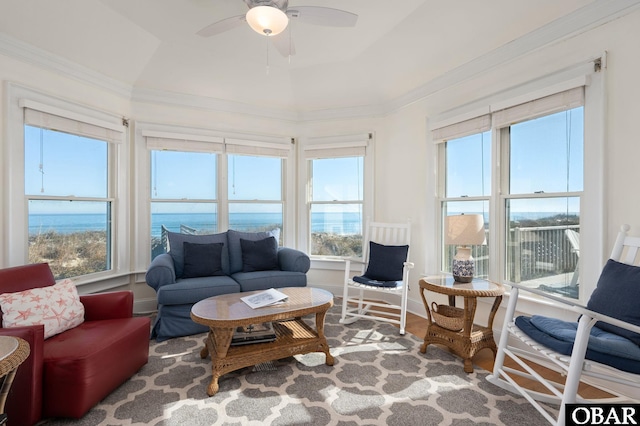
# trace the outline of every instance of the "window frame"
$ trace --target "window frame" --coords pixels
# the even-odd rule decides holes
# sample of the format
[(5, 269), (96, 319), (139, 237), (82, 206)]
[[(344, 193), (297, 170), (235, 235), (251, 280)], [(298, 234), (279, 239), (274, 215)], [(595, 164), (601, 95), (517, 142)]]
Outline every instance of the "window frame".
[[(309, 254), (311, 247), (311, 208), (313, 203), (311, 199), (312, 171), (310, 166), (313, 159), (323, 159), (355, 157), (362, 153), (363, 159), (363, 198), (362, 202), (363, 220), (362, 225), (364, 229), (367, 218), (373, 219), (374, 191), (374, 132), (334, 136), (312, 137), (306, 139), (304, 143), (300, 169), (301, 173), (300, 182), (307, 183), (301, 189), (300, 199), (304, 201), (305, 208), (299, 211), (299, 221), (303, 225), (299, 234), (300, 244)], [(310, 255), (313, 269), (343, 269), (344, 265), (341, 257), (337, 256)], [(353, 204), (352, 201), (340, 201), (335, 204)], [(330, 202), (321, 202), (320, 204), (330, 204)]]
[(125, 203), (120, 201), (128, 198), (129, 191), (127, 151), (124, 147), (127, 141), (128, 131), (128, 122), (121, 117), (61, 99), (12, 83), (7, 83), (7, 141), (11, 141), (6, 147), (4, 154), (8, 160), (2, 160), (8, 166), (4, 176), (6, 192), (5, 201), (10, 208), (8, 212), (0, 214), (4, 224), (1, 237), (3, 242), (0, 246), (0, 255), (6, 265), (28, 264), (28, 199), (40, 199), (51, 200), (61, 199), (96, 200), (90, 197), (29, 196), (25, 193), (24, 144), (24, 109), (28, 108), (41, 111), (65, 119), (100, 127), (116, 131), (112, 140), (108, 141), (107, 158), (107, 197), (98, 200), (111, 203), (111, 239), (108, 243), (112, 268), (108, 270), (72, 278), (76, 284), (80, 285), (119, 276), (123, 270), (128, 270), (130, 263), (128, 253), (120, 249), (118, 242), (127, 240), (128, 216)]
[[(545, 111), (544, 113), (537, 113), (529, 115), (525, 118), (506, 122), (494, 122), (492, 127), (499, 142), (498, 144), (502, 173), (498, 178), (500, 187), (500, 203), (501, 215), (504, 219), (504, 222), (500, 224), (506, 235), (509, 222), (507, 215), (507, 203), (516, 200), (547, 200), (557, 198), (575, 198), (582, 199), (584, 192), (584, 185), (581, 191), (572, 190), (547, 192), (543, 191), (525, 192), (511, 192), (510, 187), (510, 178), (512, 166), (510, 159), (511, 155), (511, 126), (535, 120), (539, 118), (547, 117), (557, 113), (568, 111), (578, 107), (584, 107), (584, 101), (578, 104), (566, 105), (562, 108)], [(507, 270), (508, 265), (507, 256), (507, 251), (508, 239), (500, 241), (503, 245), (501, 253), (501, 260), (505, 266), (500, 272), (500, 279), (504, 282), (510, 283)], [(584, 298), (584, 286), (579, 289), (578, 299), (570, 298), (573, 302)], [(582, 200), (580, 202), (580, 208), (579, 217), (582, 218)], [(584, 157), (582, 160), (583, 170), (585, 169)], [(548, 293), (557, 296), (559, 295), (555, 293)], [(583, 150), (584, 148), (584, 137), (583, 139)]]
[[(137, 122), (135, 133), (135, 154), (138, 166), (135, 178), (145, 183), (136, 187), (136, 191), (146, 191), (146, 193), (136, 195), (136, 201), (138, 213), (138, 232), (134, 244), (142, 255), (136, 259), (136, 270), (145, 270), (151, 257), (151, 205), (154, 200), (151, 199), (151, 146), (157, 149), (164, 149), (182, 152), (186, 151), (213, 152), (217, 153), (217, 176), (216, 181), (218, 232), (223, 232), (229, 229), (228, 160), (230, 154), (253, 156), (277, 157), (281, 159), (282, 169), (281, 191), (282, 200), (277, 202), (283, 206), (283, 228), (281, 232), (281, 245), (293, 247), (295, 233), (295, 204), (289, 201), (294, 199), (295, 189), (293, 184), (286, 181), (286, 176), (294, 176), (295, 158), (295, 145), (290, 137), (237, 134), (206, 129), (161, 124), (149, 122)], [(150, 144), (149, 138), (155, 138), (157, 142)], [(185, 200), (196, 202), (202, 202), (202, 200)]]
[[(435, 157), (437, 168), (435, 227), (438, 239), (435, 243), (436, 260), (427, 260), (427, 265), (435, 266), (439, 271), (442, 264), (443, 249), (442, 232), (443, 220), (441, 207), (443, 200), (443, 162), (441, 129), (514, 106), (539, 99), (578, 87), (584, 86), (584, 153), (583, 164), (589, 165), (589, 173), (585, 172), (580, 205), (581, 243), (584, 247), (579, 258), (581, 282), (581, 288), (578, 303), (585, 303), (595, 286), (603, 264), (609, 253), (605, 232), (604, 209), (604, 169), (605, 165), (604, 134), (606, 111), (606, 92), (604, 67), (600, 67), (600, 61), (579, 64), (567, 71), (524, 84), (441, 115), (429, 123), (431, 141), (437, 145), (432, 152)], [(489, 228), (490, 264), (489, 280), (505, 283), (506, 259), (505, 245), (506, 237), (506, 197), (503, 191), (506, 167), (502, 160), (504, 155), (500, 129), (492, 119), (491, 130), (492, 148), (492, 167)], [(527, 305), (523, 309), (533, 312), (540, 300), (532, 295), (533, 305)]]

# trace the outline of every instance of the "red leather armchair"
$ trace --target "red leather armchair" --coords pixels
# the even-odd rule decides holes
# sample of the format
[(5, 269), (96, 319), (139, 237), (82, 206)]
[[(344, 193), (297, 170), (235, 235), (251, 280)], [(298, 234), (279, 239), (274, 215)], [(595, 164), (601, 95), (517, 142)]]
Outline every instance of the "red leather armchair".
[[(32, 425), (44, 418), (57, 417), (80, 418), (96, 404), (139, 370), (148, 360), (150, 321), (147, 317), (133, 317), (133, 293), (129, 291), (112, 292), (80, 296), (85, 309), (85, 320), (81, 325), (44, 340), (44, 326), (0, 328), (0, 335), (20, 336), (30, 344), (30, 355), (18, 369), (5, 406), (10, 425)], [(42, 263), (4, 269), (0, 269), (0, 293), (9, 293), (53, 285), (55, 281), (48, 264)]]

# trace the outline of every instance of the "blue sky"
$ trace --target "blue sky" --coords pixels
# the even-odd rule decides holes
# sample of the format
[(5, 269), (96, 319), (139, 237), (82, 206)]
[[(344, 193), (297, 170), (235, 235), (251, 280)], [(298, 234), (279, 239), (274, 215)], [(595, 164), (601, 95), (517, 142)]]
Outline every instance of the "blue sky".
[[(531, 194), (541, 191), (545, 193), (573, 191), (581, 191), (583, 184), (583, 112), (581, 107), (567, 112), (562, 112), (511, 126), (511, 145), (510, 158), (511, 166), (510, 191), (515, 194)], [(448, 142), (447, 177), (447, 197), (475, 196), (488, 196), (491, 192), (491, 133), (489, 131), (461, 138)], [(539, 200), (517, 200), (511, 204), (512, 211), (527, 212), (548, 212), (579, 211), (578, 199), (572, 198), (567, 206), (567, 198)], [(478, 201), (472, 207), (482, 209), (482, 205)]]
[[(568, 112), (564, 112), (511, 126), (511, 171), (511, 191), (517, 193), (582, 191), (583, 159), (582, 143), (583, 115), (582, 107)], [(107, 143), (81, 137), (25, 126), (25, 186), (27, 194), (48, 196), (107, 197)], [(153, 151), (152, 156), (151, 197), (157, 199), (216, 199), (216, 155), (205, 153), (162, 151)], [(266, 203), (252, 205), (233, 203), (234, 200), (255, 200), (276, 201), (282, 199), (280, 159), (274, 158), (231, 155), (228, 164), (228, 192), (231, 212), (269, 211), (280, 212), (280, 206)], [(487, 132), (448, 142), (448, 169), (447, 196), (489, 196), (491, 189), (491, 133)], [(360, 178), (362, 161), (346, 158), (315, 161), (313, 201), (356, 200), (361, 198), (363, 187)], [(567, 207), (567, 198), (554, 200), (520, 200), (512, 203), (512, 211), (578, 211), (577, 201)], [(44, 202), (31, 204), (30, 211), (44, 213), (65, 212), (72, 208), (77, 212), (77, 204)], [(155, 207), (154, 211), (171, 212), (185, 209), (178, 202)], [(212, 204), (194, 204), (189, 207), (195, 212), (210, 212), (216, 207)], [(89, 212), (104, 213), (104, 203), (87, 208)], [(487, 208), (479, 203), (474, 203), (474, 207)]]

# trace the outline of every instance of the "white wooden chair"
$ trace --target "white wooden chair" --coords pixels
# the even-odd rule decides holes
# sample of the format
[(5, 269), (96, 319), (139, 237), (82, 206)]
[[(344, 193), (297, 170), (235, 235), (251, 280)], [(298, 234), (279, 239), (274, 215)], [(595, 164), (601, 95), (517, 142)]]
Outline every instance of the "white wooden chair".
[[(368, 221), (365, 228), (362, 259), (345, 259), (345, 271), (341, 323), (350, 324), (361, 318), (369, 317), (399, 325), (400, 334), (405, 334), (409, 271), (415, 265), (409, 261), (410, 223), (385, 223)], [(351, 277), (351, 263), (360, 263), (361, 271), (359, 276)], [(383, 298), (378, 297), (371, 298), (377, 294)], [(380, 272), (382, 276), (375, 276)]]
[[(640, 402), (640, 359), (635, 358), (638, 354), (634, 352), (631, 359), (601, 355), (603, 341), (605, 346), (610, 340), (600, 340), (598, 335), (607, 323), (635, 333), (640, 333), (639, 326), (591, 310), (572, 301), (544, 293), (540, 291), (512, 284), (493, 372), (486, 380), (503, 388), (523, 395), (551, 424), (564, 425), (566, 404), (581, 403), (598, 403)], [(520, 291), (527, 291), (561, 304), (565, 309), (575, 312), (579, 318), (578, 323), (566, 323), (575, 327), (575, 341), (569, 341), (565, 355), (551, 349), (557, 342), (546, 339), (543, 345), (539, 335), (535, 339), (525, 332), (522, 321), (533, 318), (521, 316), (513, 320)], [(622, 225), (611, 254), (611, 259), (621, 263), (618, 267), (627, 268), (624, 264), (636, 266), (640, 263), (640, 237), (627, 236), (629, 225)], [(545, 379), (526, 363), (525, 359), (550, 367), (566, 376), (564, 384)], [(613, 397), (597, 400), (584, 398), (577, 392), (581, 380), (609, 393)], [(520, 376), (540, 382), (549, 393), (529, 390), (516, 381)], [(610, 264), (617, 265), (609, 260), (587, 306), (595, 306), (593, 295), (607, 288), (603, 283), (604, 272)], [(548, 410), (540, 403), (552, 403), (560, 406), (558, 417), (554, 418), (552, 410)], [(524, 371), (506, 366), (504, 362), (507, 356), (517, 363)], [(615, 334), (614, 338), (631, 344), (631, 349), (639, 349), (636, 343)], [(624, 361), (624, 371), (610, 366)], [(638, 309), (632, 308), (630, 312), (637, 318)], [(640, 278), (636, 284), (635, 279), (626, 281), (640, 286)], [(605, 338), (610, 338), (611, 334), (604, 331)], [(612, 291), (608, 295), (604, 300), (610, 299)], [(623, 280), (609, 280), (609, 282), (619, 282)], [(630, 304), (638, 304), (635, 298)], [(616, 311), (616, 316), (625, 315)], [(546, 317), (538, 317), (544, 321)]]

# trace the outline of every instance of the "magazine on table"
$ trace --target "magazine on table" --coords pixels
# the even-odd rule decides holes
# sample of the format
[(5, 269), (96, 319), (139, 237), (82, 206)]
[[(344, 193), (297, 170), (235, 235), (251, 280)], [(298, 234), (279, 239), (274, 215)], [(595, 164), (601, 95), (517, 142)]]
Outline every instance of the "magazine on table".
[(249, 306), (254, 309), (258, 308), (286, 302), (288, 299), (287, 295), (275, 289), (271, 288), (262, 292), (247, 296), (241, 297), (241, 300), (245, 302)]
[(232, 338), (231, 345), (235, 346), (253, 343), (258, 343), (271, 342), (276, 340), (276, 335), (271, 322), (267, 322), (260, 324), (255, 324), (237, 327)]

